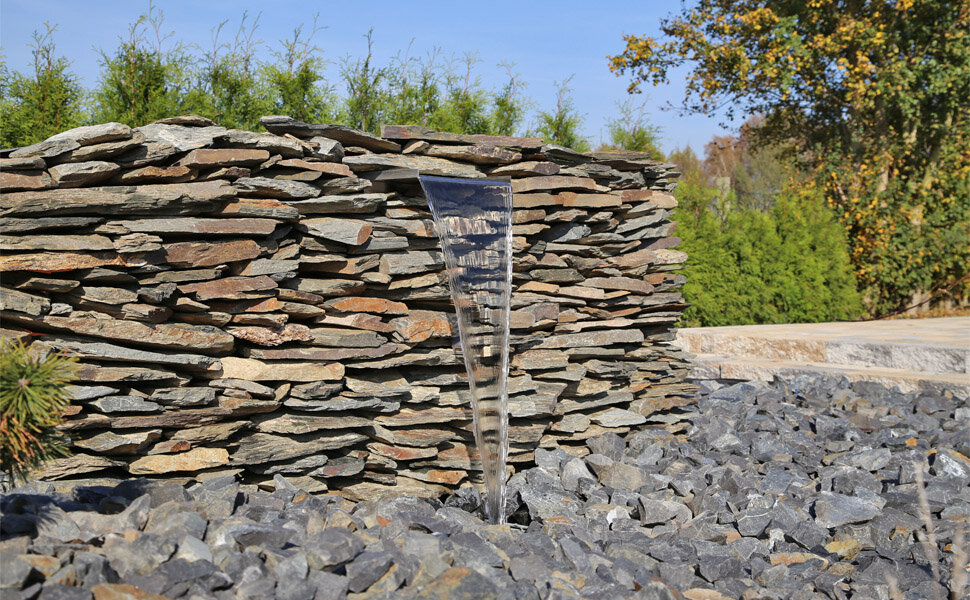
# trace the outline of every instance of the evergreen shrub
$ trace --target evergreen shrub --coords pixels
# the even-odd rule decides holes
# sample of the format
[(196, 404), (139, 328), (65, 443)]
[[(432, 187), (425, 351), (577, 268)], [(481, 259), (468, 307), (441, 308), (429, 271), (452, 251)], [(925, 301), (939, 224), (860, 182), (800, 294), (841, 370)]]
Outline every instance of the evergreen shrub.
[(732, 192), (720, 205), (715, 198), (717, 190), (689, 182), (677, 189), (680, 205), (675, 216), (678, 223), (677, 234), (683, 238), (681, 249), (689, 254), (684, 295), (690, 306), (684, 313), (682, 324), (686, 326), (719, 326), (751, 324), (818, 322), (853, 319), (862, 313), (861, 296), (857, 290), (845, 233), (818, 191), (811, 187), (789, 186), (776, 195), (774, 204), (764, 212), (754, 208), (731, 209)]
[(25, 481), (30, 471), (49, 459), (69, 455), (69, 441), (67, 435), (55, 429), (62, 422), (65, 411), (70, 402), (68, 385), (76, 376), (76, 358), (57, 353), (34, 353), (21, 342), (3, 341), (0, 345), (0, 468), (10, 482)]

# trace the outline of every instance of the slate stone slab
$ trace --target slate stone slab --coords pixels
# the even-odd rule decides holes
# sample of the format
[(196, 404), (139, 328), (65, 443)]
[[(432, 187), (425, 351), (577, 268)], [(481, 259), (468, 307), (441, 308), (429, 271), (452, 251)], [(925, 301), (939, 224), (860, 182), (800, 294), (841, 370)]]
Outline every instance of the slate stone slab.
[(816, 523), (823, 527), (831, 528), (850, 523), (867, 521), (879, 515), (881, 511), (879, 507), (872, 502), (861, 498), (829, 492), (822, 492), (820, 498), (814, 503), (814, 508)]

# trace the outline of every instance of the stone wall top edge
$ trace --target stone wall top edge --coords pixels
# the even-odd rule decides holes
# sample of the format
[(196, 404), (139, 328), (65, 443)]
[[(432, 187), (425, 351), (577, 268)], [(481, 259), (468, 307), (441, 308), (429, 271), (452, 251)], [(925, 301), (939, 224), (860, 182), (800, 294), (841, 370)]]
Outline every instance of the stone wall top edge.
[[(495, 155), (493, 164), (507, 164), (530, 159), (534, 154), (562, 162), (585, 163), (605, 163), (622, 169), (643, 168), (675, 176), (675, 165), (651, 159), (649, 153), (619, 150), (580, 152), (533, 137), (451, 133), (438, 131), (420, 125), (383, 125), (380, 136), (342, 125), (308, 123), (285, 115), (268, 115), (260, 119), (267, 133), (296, 142), (317, 137), (334, 140), (346, 146), (357, 146), (372, 152), (408, 153), (408, 145), (424, 143), (444, 146), (476, 146), (513, 148), (523, 151), (518, 155)], [(30, 159), (59, 159), (81, 147), (133, 139), (141, 131), (166, 126), (178, 126), (205, 131), (201, 139), (180, 150), (205, 148), (228, 138), (236, 131), (259, 135), (265, 132), (238, 130), (222, 127), (209, 119), (193, 115), (183, 115), (158, 120), (140, 127), (132, 128), (121, 123), (113, 122), (82, 126), (61, 132), (31, 146), (0, 149), (0, 158), (9, 164), (0, 165), (6, 169), (30, 169)], [(441, 158), (456, 159), (442, 152)]]

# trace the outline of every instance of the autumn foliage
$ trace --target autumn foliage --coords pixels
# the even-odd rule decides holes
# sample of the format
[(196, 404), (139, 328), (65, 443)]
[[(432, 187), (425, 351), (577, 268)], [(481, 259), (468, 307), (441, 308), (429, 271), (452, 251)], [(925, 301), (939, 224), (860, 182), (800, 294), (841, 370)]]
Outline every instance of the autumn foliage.
[[(662, 21), (663, 39), (625, 35), (626, 50), (610, 59), (613, 72), (632, 75), (630, 91), (637, 91), (642, 83), (665, 84), (673, 67), (690, 66), (684, 108), (698, 112), (725, 111), (728, 116), (763, 114), (758, 143), (790, 146), (792, 159), (808, 169), (847, 233), (856, 274), (871, 312), (892, 310), (937, 291), (949, 289), (968, 273), (970, 254), (970, 2), (963, 0), (838, 1), (703, 0)], [(965, 281), (951, 292), (965, 299), (970, 291), (970, 282)]]

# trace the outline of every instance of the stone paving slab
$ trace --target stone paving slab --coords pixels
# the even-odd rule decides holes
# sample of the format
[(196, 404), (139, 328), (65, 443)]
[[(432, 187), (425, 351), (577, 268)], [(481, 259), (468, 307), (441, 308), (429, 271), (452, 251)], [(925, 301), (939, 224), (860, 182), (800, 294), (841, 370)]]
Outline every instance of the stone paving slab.
[(695, 355), (693, 373), (694, 377), (728, 379), (770, 379), (774, 374), (789, 375), (798, 373), (821, 372), (848, 376), (850, 380), (873, 380), (908, 391), (918, 388), (922, 383), (943, 386), (957, 390), (970, 390), (970, 317), (952, 317), (945, 318), (878, 321), (873, 322), (764, 325), (679, 329), (676, 344)]

